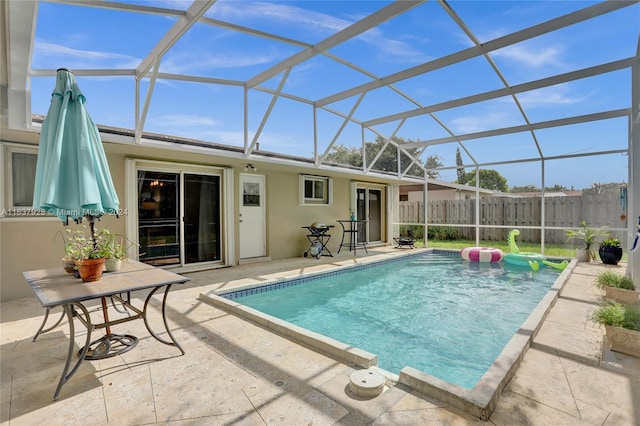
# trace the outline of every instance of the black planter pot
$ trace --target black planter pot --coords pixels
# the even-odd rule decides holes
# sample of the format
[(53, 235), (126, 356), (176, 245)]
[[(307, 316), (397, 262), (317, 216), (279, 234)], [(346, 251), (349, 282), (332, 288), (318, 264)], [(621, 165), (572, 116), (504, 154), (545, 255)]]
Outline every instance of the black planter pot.
[(621, 247), (599, 247), (599, 256), (601, 260), (604, 264), (617, 265), (621, 259), (623, 254), (623, 251)]

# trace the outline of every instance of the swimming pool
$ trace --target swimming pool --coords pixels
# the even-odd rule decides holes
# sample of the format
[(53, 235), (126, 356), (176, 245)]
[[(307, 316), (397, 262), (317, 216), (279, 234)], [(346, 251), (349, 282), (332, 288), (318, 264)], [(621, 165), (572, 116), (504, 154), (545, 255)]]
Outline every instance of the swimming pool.
[(398, 375), (406, 365), (467, 389), (472, 389), (491, 366), (506, 345), (559, 276), (553, 268), (543, 268), (538, 272), (502, 263), (471, 263), (462, 261), (458, 255), (428, 253), (339, 272), (223, 294), (221, 296), (299, 326), (377, 355), (379, 367)]
[[(360, 258), (335, 259), (328, 264), (298, 268), (269, 275), (248, 276), (237, 281), (225, 282), (224, 288), (216, 288), (200, 293), (198, 300), (258, 324), (264, 328), (356, 368), (370, 368), (378, 365), (378, 356), (361, 348), (346, 344), (322, 334), (311, 331), (239, 303), (230, 297), (269, 292), (274, 289), (290, 287), (315, 280), (321, 276), (347, 274), (361, 269), (376, 268), (381, 264), (398, 262), (400, 258), (414, 259), (428, 253), (446, 254), (460, 260), (459, 250), (435, 249), (426, 248), (409, 251), (394, 250)], [(553, 284), (511, 338), (486, 372), (472, 389), (462, 387), (410, 366), (403, 367), (398, 377), (385, 373), (388, 386), (402, 385), (484, 420), (488, 420), (508, 382), (512, 378), (548, 314), (578, 263), (574, 258), (558, 276)], [(470, 272), (474, 269), (497, 268), (500, 265), (468, 265)], [(396, 275), (395, 282), (399, 282), (401, 277)], [(541, 268), (542, 273), (552, 273)]]

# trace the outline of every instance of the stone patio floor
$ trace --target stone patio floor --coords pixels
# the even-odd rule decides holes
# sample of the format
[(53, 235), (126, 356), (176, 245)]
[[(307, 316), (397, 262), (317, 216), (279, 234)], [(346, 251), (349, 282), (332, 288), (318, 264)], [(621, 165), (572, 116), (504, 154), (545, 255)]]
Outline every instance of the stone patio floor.
[[(606, 266), (599, 263), (578, 264), (487, 423), (398, 384), (372, 399), (359, 398), (348, 390), (349, 378), (356, 369), (272, 333), (254, 324), (197, 300), (200, 293), (368, 261), (400, 254), (410, 250), (385, 247), (370, 249), (369, 256), (345, 254), (319, 259), (301, 258), (273, 261), (187, 274), (192, 280), (187, 286), (175, 286), (169, 295), (167, 315), (173, 334), (185, 350), (186, 355), (151, 338), (140, 320), (118, 325), (116, 332), (140, 336), (139, 346), (124, 354), (103, 360), (85, 362), (62, 390), (58, 402), (52, 400), (68, 347), (66, 322), (32, 342), (45, 313), (33, 296), (0, 304), (0, 420), (2, 425), (174, 424), (207, 425), (456, 425), (477, 424), (518, 425), (640, 425), (640, 359), (608, 351), (603, 330), (588, 319), (602, 294), (593, 284), (594, 276)], [(76, 343), (82, 345), (81, 327), (76, 327)], [(160, 299), (155, 297), (152, 303), (157, 318)]]

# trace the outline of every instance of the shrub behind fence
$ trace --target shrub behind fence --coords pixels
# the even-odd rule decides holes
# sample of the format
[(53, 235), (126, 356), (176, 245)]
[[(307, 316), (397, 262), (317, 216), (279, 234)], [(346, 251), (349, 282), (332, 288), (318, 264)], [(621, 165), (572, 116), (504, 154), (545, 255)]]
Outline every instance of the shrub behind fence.
[[(578, 196), (545, 197), (545, 226), (566, 228), (577, 227), (583, 219), (589, 227), (599, 227), (603, 226), (625, 228), (627, 223), (620, 221), (621, 209), (617, 191), (606, 191), (599, 194), (589, 194)], [(481, 229), (480, 239), (490, 241), (502, 241), (506, 239), (510, 229), (528, 226), (541, 226), (542, 210), (542, 199), (538, 197), (496, 197), (479, 199), (480, 225), (490, 226)], [(427, 208), (428, 222), (430, 226), (441, 224), (454, 225), (458, 224), (475, 225), (476, 199), (465, 200), (441, 200), (428, 202)], [(424, 210), (422, 201), (400, 201), (399, 206), (399, 223), (424, 223)], [(521, 233), (517, 240), (525, 242), (541, 242), (541, 230), (520, 229)], [(566, 243), (565, 230), (545, 230), (545, 242), (550, 243)], [(475, 228), (458, 228), (460, 238), (475, 239)], [(496, 228), (491, 225), (507, 226), (510, 228)]]

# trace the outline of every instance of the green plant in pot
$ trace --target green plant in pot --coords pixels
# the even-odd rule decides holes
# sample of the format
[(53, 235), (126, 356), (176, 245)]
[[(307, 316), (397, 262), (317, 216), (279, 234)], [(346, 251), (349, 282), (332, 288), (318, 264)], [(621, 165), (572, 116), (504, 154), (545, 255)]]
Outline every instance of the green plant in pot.
[(621, 275), (611, 270), (606, 270), (596, 275), (596, 286), (605, 291), (605, 296), (608, 298), (624, 304), (632, 304), (637, 300), (639, 293), (635, 291), (635, 287), (631, 278), (630, 277)]
[(122, 235), (112, 233), (106, 229), (102, 231), (101, 235), (106, 241), (106, 250), (105, 269), (107, 272), (111, 272), (119, 270), (122, 262), (127, 256), (128, 249), (133, 246), (137, 246), (137, 243), (132, 242)]
[(79, 273), (80, 277), (85, 282), (97, 281), (101, 278), (104, 265), (105, 258), (108, 254), (108, 240), (101, 232), (89, 237), (85, 233), (86, 226), (74, 231), (67, 229), (67, 239), (66, 252), (69, 257), (75, 261), (76, 268)]
[(602, 228), (591, 228), (587, 227), (586, 222), (582, 221), (579, 229), (566, 230), (567, 241), (574, 240), (578, 240), (583, 242), (583, 247), (576, 249), (576, 256), (579, 260), (589, 262), (595, 258), (595, 253), (592, 248), (598, 237), (609, 234)]
[(606, 264), (617, 265), (622, 258), (623, 252), (620, 239), (611, 237), (602, 241), (600, 244), (598, 253), (600, 258), (602, 262)]
[(609, 300), (605, 300), (593, 314), (591, 319), (595, 322), (605, 326), (607, 338), (611, 350), (633, 356), (640, 357), (640, 307), (632, 305), (625, 305)]
[[(59, 235), (62, 238), (64, 246), (64, 255), (61, 260), (62, 260), (62, 265), (64, 269), (67, 273), (74, 273), (75, 269), (75, 261), (71, 252), (72, 246), (70, 239), (66, 237), (61, 231), (58, 231), (54, 238), (54, 242)], [(68, 236), (71, 231), (67, 227), (66, 232)]]

